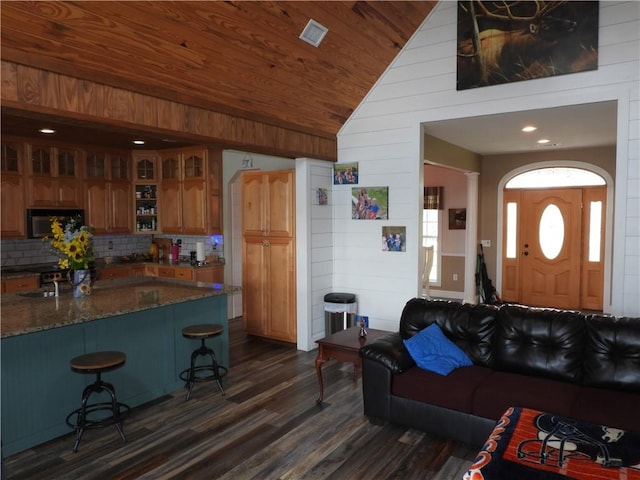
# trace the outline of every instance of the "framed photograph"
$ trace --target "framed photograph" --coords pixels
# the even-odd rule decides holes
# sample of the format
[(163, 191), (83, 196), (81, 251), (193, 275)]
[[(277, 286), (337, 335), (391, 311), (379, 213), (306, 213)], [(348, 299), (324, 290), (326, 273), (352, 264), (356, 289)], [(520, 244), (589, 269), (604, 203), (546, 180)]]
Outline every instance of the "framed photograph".
[(358, 168), (358, 162), (343, 164), (334, 164), (333, 173), (333, 185), (350, 184), (358, 184), (358, 177), (359, 173)]
[(366, 328), (364, 329), (369, 328), (369, 321), (368, 316), (359, 315), (355, 315), (355, 326), (360, 326), (361, 322), (363, 323), (363, 327)]
[(456, 209), (449, 209), (449, 230), (462, 230), (466, 229), (466, 208), (458, 208)]
[(457, 62), (457, 90), (502, 84), (598, 69), (598, 49), (599, 1), (571, 1), (523, 2), (474, 0), (470, 1), (458, 1)]
[(386, 226), (382, 228), (382, 251), (397, 252), (406, 252), (406, 227), (402, 226)]
[(381, 220), (388, 219), (388, 187), (366, 187), (364, 188), (352, 188), (352, 219), (367, 220)]

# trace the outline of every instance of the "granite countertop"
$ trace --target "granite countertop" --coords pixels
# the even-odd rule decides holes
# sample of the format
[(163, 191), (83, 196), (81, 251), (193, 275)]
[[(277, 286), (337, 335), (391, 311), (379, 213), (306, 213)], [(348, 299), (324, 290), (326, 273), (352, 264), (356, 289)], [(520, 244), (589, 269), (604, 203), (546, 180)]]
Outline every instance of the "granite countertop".
[[(183, 267), (197, 269), (216, 267), (221, 266), (225, 266), (223, 262), (208, 263), (200, 266), (193, 266), (189, 261), (181, 261), (178, 263), (169, 262), (168, 259), (156, 262), (124, 262), (108, 263), (101, 262), (95, 266), (99, 271), (105, 268), (122, 267), (124, 268), (136, 265), (152, 265), (164, 267)], [(19, 266), (3, 267), (0, 273), (0, 279), (5, 280), (15, 278), (37, 277), (41, 274), (37, 273), (44, 268), (55, 269), (56, 264), (48, 264), (44, 265), (31, 265)]]
[[(219, 295), (227, 294), (239, 291), (240, 287), (219, 284), (150, 277), (130, 277), (106, 282), (95, 282), (91, 296), (83, 298), (74, 298), (68, 285), (63, 287), (59, 297), (34, 296), (34, 292), (4, 293), (0, 298), (2, 316), (0, 332), (2, 338), (66, 326), (118, 315)], [(51, 288), (36, 290), (40, 293)]]

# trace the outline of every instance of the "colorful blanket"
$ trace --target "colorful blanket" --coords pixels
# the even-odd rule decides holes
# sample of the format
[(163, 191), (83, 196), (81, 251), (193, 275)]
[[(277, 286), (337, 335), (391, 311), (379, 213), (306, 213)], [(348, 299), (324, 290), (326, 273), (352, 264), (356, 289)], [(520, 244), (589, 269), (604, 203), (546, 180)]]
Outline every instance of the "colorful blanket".
[(474, 463), (464, 476), (464, 480), (640, 480), (640, 435), (617, 429), (519, 407), (511, 407), (503, 414), (486, 443), (479, 453)]

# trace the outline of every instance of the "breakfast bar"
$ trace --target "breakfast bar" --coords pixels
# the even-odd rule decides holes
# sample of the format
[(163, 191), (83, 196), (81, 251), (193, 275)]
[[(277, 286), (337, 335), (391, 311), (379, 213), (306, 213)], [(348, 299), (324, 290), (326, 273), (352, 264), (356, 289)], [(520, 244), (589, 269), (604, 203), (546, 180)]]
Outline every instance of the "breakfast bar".
[(195, 344), (181, 336), (182, 327), (199, 323), (215, 323), (223, 326), (225, 332), (210, 342), (221, 365), (228, 365), (227, 295), (239, 288), (220, 284), (145, 277), (132, 277), (95, 283), (91, 296), (76, 299), (68, 289), (63, 289), (58, 297), (46, 296), (40, 291), (3, 294), (1, 298), (2, 318), (1, 329), (2, 443), (3, 457), (71, 432), (65, 421), (67, 414), (76, 408), (87, 379), (70, 371), (69, 359), (96, 350), (117, 350), (125, 352), (127, 358), (124, 367), (107, 374), (116, 387), (119, 400), (134, 407), (185, 387), (178, 374), (189, 364), (190, 356)]

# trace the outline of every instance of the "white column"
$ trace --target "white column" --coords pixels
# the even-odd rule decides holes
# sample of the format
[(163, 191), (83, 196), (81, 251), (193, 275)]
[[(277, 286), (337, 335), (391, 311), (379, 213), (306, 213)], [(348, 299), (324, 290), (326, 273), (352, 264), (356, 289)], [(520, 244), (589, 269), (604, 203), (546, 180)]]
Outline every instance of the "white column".
[(475, 276), (477, 256), (478, 230), (477, 222), (478, 216), (478, 172), (466, 172), (467, 182), (466, 230), (465, 243), (465, 263), (464, 302), (473, 304), (477, 303)]

